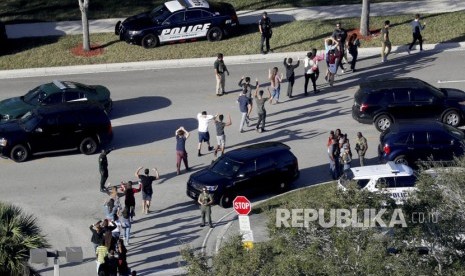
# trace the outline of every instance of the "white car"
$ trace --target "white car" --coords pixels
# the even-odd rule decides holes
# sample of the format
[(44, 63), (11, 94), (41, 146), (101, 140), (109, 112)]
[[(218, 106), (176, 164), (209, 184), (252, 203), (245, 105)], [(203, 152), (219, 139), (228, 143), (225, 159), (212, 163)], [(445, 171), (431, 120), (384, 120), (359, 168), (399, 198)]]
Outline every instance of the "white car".
[(338, 181), (338, 188), (345, 190), (349, 182), (355, 181), (361, 189), (366, 189), (372, 192), (380, 192), (389, 194), (390, 197), (395, 200), (397, 204), (401, 204), (409, 197), (410, 193), (416, 190), (415, 185), (417, 178), (412, 169), (406, 165), (401, 164), (397, 164), (391, 161), (381, 165), (377, 165), (351, 168), (345, 171), (344, 173)]

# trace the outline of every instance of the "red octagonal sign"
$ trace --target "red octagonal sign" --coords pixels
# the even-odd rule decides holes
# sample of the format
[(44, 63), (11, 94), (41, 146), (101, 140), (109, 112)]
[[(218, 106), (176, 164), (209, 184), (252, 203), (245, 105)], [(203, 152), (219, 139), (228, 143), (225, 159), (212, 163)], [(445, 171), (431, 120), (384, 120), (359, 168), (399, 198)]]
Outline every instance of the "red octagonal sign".
[(247, 215), (250, 213), (251, 209), (251, 204), (249, 200), (244, 196), (237, 196), (233, 201), (233, 206), (236, 212), (240, 215)]

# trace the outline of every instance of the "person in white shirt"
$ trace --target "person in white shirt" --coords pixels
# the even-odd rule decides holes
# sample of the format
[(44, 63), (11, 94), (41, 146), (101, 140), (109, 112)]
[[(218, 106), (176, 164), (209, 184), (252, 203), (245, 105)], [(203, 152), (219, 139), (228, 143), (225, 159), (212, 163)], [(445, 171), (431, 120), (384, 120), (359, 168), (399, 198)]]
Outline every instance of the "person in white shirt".
[(422, 37), (421, 32), (426, 26), (426, 24), (423, 24), (423, 26), (420, 22), (420, 15), (416, 13), (415, 18), (411, 23), (413, 39), (411, 43), (408, 48), (408, 53), (409, 55), (412, 48), (418, 39), (419, 43), (420, 51), (423, 51), (422, 44), (423, 46), (423, 41)]
[(198, 136), (199, 140), (198, 149), (198, 156), (201, 156), (201, 147), (203, 142), (207, 142), (209, 152), (210, 151), (214, 149), (210, 145), (210, 141), (209, 143), (210, 138), (208, 130), (208, 126), (209, 122), (216, 118), (216, 115), (207, 115), (207, 111), (202, 111), (202, 113), (198, 113), (197, 115), (198, 125)]

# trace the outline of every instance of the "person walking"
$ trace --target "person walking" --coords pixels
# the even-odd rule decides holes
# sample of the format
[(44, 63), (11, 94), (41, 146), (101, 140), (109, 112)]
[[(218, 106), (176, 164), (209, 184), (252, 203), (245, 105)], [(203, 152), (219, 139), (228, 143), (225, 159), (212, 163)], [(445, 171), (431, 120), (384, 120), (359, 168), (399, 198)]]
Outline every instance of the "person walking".
[(270, 67), (269, 72), (269, 78), (271, 85), (272, 91), (272, 95), (270, 99), (270, 104), (273, 104), (273, 101), (274, 99), (276, 104), (279, 103), (280, 89), (280, 85), (282, 81), (283, 76), (282, 72), (279, 76), (278, 73), (278, 68), (276, 67), (275, 66), (272, 70)]
[(103, 240), (103, 229), (101, 225), (102, 220), (100, 220), (94, 224), (92, 224), (89, 228), (92, 233), (91, 241), (93, 245), (94, 251), (96, 250)]
[(240, 120), (239, 129), (240, 133), (244, 133), (243, 126), (244, 128), (244, 123), (247, 123), (247, 126), (249, 126), (249, 116), (252, 108), (248, 97), (247, 96), (247, 91), (243, 90), (241, 94), (238, 98), (237, 101), (239, 105), (239, 109), (242, 115)]
[(108, 254), (108, 250), (106, 246), (105, 245), (105, 240), (102, 240), (100, 244), (96, 249), (96, 269), (98, 274), (100, 270), (104, 270), (105, 256), (106, 258)]
[(387, 58), (391, 51), (391, 43), (389, 34), (390, 22), (391, 21), (387, 20), (384, 22), (384, 26), (381, 30), (381, 40), (382, 44), (381, 53), (381, 62), (386, 62), (387, 60)]
[(200, 203), (201, 215), (202, 222), (200, 226), (200, 227), (204, 227), (205, 225), (206, 218), (205, 217), (207, 216), (208, 221), (210, 228), (213, 228), (213, 226), (211, 218), (211, 206), (213, 203), (213, 199), (211, 194), (207, 191), (206, 187), (202, 187), (202, 193), (199, 195), (198, 200), (199, 205)]
[(360, 166), (364, 166), (365, 164), (365, 155), (367, 151), (368, 147), (367, 140), (362, 134), (361, 132), (357, 132), (357, 138), (355, 146), (355, 150), (356, 150), (359, 157), (360, 165)]
[(412, 48), (418, 39), (419, 43), (420, 51), (423, 51), (422, 44), (423, 46), (423, 41), (422, 37), (421, 32), (426, 27), (426, 23), (423, 24), (423, 26), (420, 22), (420, 15), (418, 14), (416, 14), (414, 19), (411, 23), (413, 40), (412, 41), (408, 48), (408, 53), (409, 55)]
[[(271, 20), (268, 16), (267, 12), (266, 11), (262, 13), (262, 17), (259, 21), (258, 26), (259, 24), (259, 31), (261, 35), (260, 50), (261, 53), (264, 54), (268, 53), (270, 50), (270, 44), (269, 42), (272, 36), (272, 27)], [(264, 47), (265, 45), (265, 49), (264, 51)]]
[(123, 230), (123, 235), (124, 245), (127, 246), (129, 245), (130, 232), (131, 228), (131, 223), (132, 225), (130, 218), (130, 210), (129, 206), (124, 206), (124, 207), (120, 215), (121, 215), (121, 226)]
[(290, 98), (292, 98), (293, 85), (294, 85), (295, 81), (295, 76), (294, 69), (296, 69), (300, 64), (300, 60), (298, 60), (296, 64), (292, 64), (293, 60), (292, 58), (286, 58), (288, 57), (284, 58), (283, 64), (286, 70), (286, 78), (288, 82), (287, 96)]
[(227, 73), (229, 77), (229, 72), (224, 62), (222, 53), (218, 53), (217, 55), (217, 59), (214, 63), (214, 68), (216, 79), (216, 96), (220, 96), (224, 95), (225, 91), (225, 73)]
[[(325, 78), (326, 81), (331, 82), (331, 78), (330, 77), (336, 73), (337, 69), (336, 64), (336, 60), (332, 60), (336, 57), (335, 52), (337, 48), (338, 44), (338, 42), (337, 41), (330, 38), (326, 38), (324, 41), (325, 49), (325, 60), (327, 65), (327, 69), (326, 73)], [(334, 66), (330, 66), (330, 60), (332, 65)], [(334, 73), (330, 72), (334, 71)]]
[(308, 85), (309, 79), (311, 79), (313, 86), (313, 90), (315, 94), (319, 92), (316, 88), (316, 73), (318, 70), (318, 65), (316, 59), (314, 59), (313, 52), (308, 52), (306, 57), (304, 60), (304, 76), (305, 80), (304, 87), (304, 93), (306, 97), (308, 94)]
[(332, 34), (332, 39), (338, 41), (340, 53), (340, 60), (338, 66), (340, 66), (342, 70), (342, 73), (344, 73), (344, 69), (342, 65), (342, 59), (344, 58), (347, 63), (348, 63), (346, 51), (345, 47), (346, 41), (348, 35), (346, 29), (342, 28), (342, 24), (343, 23), (340, 22), (336, 23), (336, 27)]
[(101, 153), (99, 156), (99, 171), (101, 176), (100, 183), (100, 191), (102, 192), (106, 192), (105, 185), (105, 183), (108, 178), (108, 164), (107, 155), (114, 149), (112, 148), (108, 149), (102, 149)]
[(132, 187), (133, 183), (133, 182), (129, 180), (127, 184), (122, 183), (121, 188), (125, 195), (125, 199), (124, 204), (129, 207), (130, 221), (132, 222), (135, 215), (135, 207), (136, 203), (134, 194), (140, 192), (142, 188), (142, 184), (140, 183), (139, 182), (139, 187), (137, 189)]
[(356, 33), (352, 33), (349, 37), (348, 42), (347, 44), (349, 53), (352, 57), (350, 68), (351, 68), (352, 72), (356, 72), (355, 66), (357, 61), (358, 53), (358, 48), (360, 45), (360, 41), (357, 37), (357, 35)]
[(185, 143), (189, 136), (190, 135), (188, 131), (182, 126), (177, 129), (175, 133), (176, 143), (176, 167), (177, 175), (181, 174), (180, 173), (181, 160), (183, 161), (185, 168), (186, 171), (189, 171), (188, 161), (187, 156), (188, 156), (187, 152), (185, 148)]
[(142, 168), (144, 167), (140, 167), (135, 171), (135, 176), (139, 179), (142, 186), (142, 213), (147, 215), (150, 211), (150, 206), (152, 198), (153, 192), (152, 185), (153, 181), (159, 179), (159, 173), (156, 168), (153, 168), (153, 169), (156, 175), (152, 176), (149, 175), (150, 171), (147, 167), (144, 171), (144, 174), (139, 174), (140, 170), (144, 169)]
[(118, 271), (120, 274), (121, 275), (128, 275), (129, 271), (128, 272), (127, 255), (127, 249), (125, 245), (124, 246), (124, 241), (121, 239), (119, 239), (117, 243), (118, 264)]
[(344, 144), (341, 154), (340, 161), (342, 165), (342, 172), (346, 171), (346, 170), (350, 169), (352, 160), (350, 154), (350, 149), (348, 144)]
[(224, 128), (231, 125), (232, 124), (231, 117), (232, 116), (228, 115), (228, 122), (223, 122), (224, 117), (223, 114), (217, 115), (217, 119), (215, 119), (215, 125), (216, 131), (217, 145), (214, 151), (214, 156), (216, 159), (218, 151), (220, 151), (222, 156), (224, 153), (226, 138), (224, 131)]
[[(254, 97), (256, 101), (257, 108), (258, 122), (257, 120), (256, 131), (259, 132), (266, 132), (265, 127), (266, 113), (265, 104), (271, 97), (271, 93), (268, 86), (267, 90), (268, 92), (268, 97), (263, 97), (264, 91), (262, 90), (259, 91), (259, 87), (257, 87), (256, 91), (255, 89)], [(260, 126), (261, 123), (261, 128)]]
[(208, 130), (208, 125), (210, 121), (216, 118), (216, 114), (215, 116), (211, 115), (208, 115), (206, 111), (202, 111), (202, 112), (197, 114), (198, 126), (198, 137), (199, 141), (198, 146), (198, 154), (199, 158), (202, 154), (201, 153), (201, 147), (203, 142), (206, 142), (208, 146), (208, 151), (214, 150), (212, 146), (211, 148), (210, 141), (210, 136)]
[(340, 153), (340, 149), (338, 144), (336, 138), (332, 138), (331, 143), (331, 144), (328, 148), (328, 153), (330, 164), (329, 162), (330, 170), (330, 174), (333, 180), (337, 179), (339, 175), (339, 167)]
[(252, 85), (250, 82), (250, 77), (246, 77), (242, 76), (243, 77), (239, 80), (238, 85), (239, 86), (242, 88), (242, 93), (246, 95), (246, 96), (249, 100), (249, 104), (250, 104), (252, 108), (253, 103), (252, 102), (252, 95), (253, 91), (257, 88), (259, 84), (258, 79), (255, 80), (255, 85)]

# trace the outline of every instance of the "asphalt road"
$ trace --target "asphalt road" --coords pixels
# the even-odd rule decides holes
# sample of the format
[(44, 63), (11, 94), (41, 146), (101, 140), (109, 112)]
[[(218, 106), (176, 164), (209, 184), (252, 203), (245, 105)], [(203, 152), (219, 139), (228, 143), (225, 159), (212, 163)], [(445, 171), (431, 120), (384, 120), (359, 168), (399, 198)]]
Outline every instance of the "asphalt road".
[[(321, 94), (301, 97), (303, 88), (302, 65), (298, 70), (294, 93), (297, 97), (289, 100), (284, 96), (287, 84), (283, 84), (280, 104), (267, 107), (267, 132), (259, 134), (250, 128), (244, 133), (239, 133), (238, 126), (240, 115), (236, 101), (239, 91), (237, 82), (242, 75), (259, 78), (260, 82), (266, 83), (268, 68), (276, 66), (283, 70), (282, 63), (241, 65), (228, 66), (232, 76), (227, 77), (226, 86), (229, 94), (222, 97), (214, 96), (215, 81), (212, 67), (186, 68), (130, 72), (74, 75), (56, 79), (74, 80), (90, 84), (103, 84), (110, 88), (114, 102), (114, 110), (111, 115), (114, 133), (113, 146), (117, 149), (109, 154), (109, 182), (116, 184), (123, 180), (135, 180), (134, 172), (138, 166), (158, 168), (162, 178), (154, 185), (153, 213), (146, 215), (140, 213), (140, 202), (137, 202), (136, 222), (132, 229), (134, 236), (129, 247), (128, 260), (131, 268), (135, 269), (142, 275), (155, 274), (164, 271), (168, 274), (183, 263), (179, 255), (179, 249), (186, 244), (199, 249), (208, 230), (199, 226), (199, 209), (185, 193), (186, 182), (189, 174), (175, 175), (175, 147), (174, 132), (180, 125), (193, 132), (187, 143), (190, 166), (196, 171), (210, 164), (213, 157), (212, 152), (201, 157), (196, 157), (197, 133), (196, 114), (204, 110), (213, 113), (231, 114), (233, 125), (226, 129), (228, 149), (264, 141), (280, 141), (289, 145), (299, 160), (301, 176), (294, 186), (306, 186), (329, 180), (326, 150), (328, 131), (340, 128), (354, 142), (356, 131), (362, 131), (369, 141), (368, 163), (376, 164), (376, 150), (379, 134), (372, 125), (360, 125), (352, 119), (350, 112), (357, 84), (362, 80), (374, 78), (413, 76), (442, 87), (453, 87), (465, 90), (463, 58), (465, 51), (457, 50), (444, 52), (427, 52), (408, 56), (404, 53), (392, 56), (389, 62), (380, 65), (378, 56), (360, 57), (358, 73), (347, 73), (337, 78), (335, 86), (330, 88), (323, 84), (323, 74), (319, 80)], [(87, 227), (104, 216), (102, 206), (107, 197), (99, 191), (98, 155), (86, 156), (74, 153), (49, 156), (41, 156), (20, 164), (0, 158), (0, 173), (2, 181), (0, 188), (0, 200), (13, 203), (21, 207), (28, 213), (35, 215), (54, 249), (63, 249), (67, 246), (82, 246), (84, 253), (84, 264), (61, 264), (61, 274), (69, 276), (95, 274), (95, 259), (90, 241), (91, 233)], [(20, 95), (40, 84), (52, 80), (48, 77), (1, 80), (0, 99)], [(51, 261), (49, 266), (36, 266), (44, 276), (53, 275), (53, 266)], [(213, 219), (217, 220), (229, 211), (216, 206), (213, 209)], [(438, 80), (455, 82), (437, 84)], [(214, 139), (214, 128), (212, 124), (210, 131)], [(252, 118), (257, 118), (254, 109)]]

